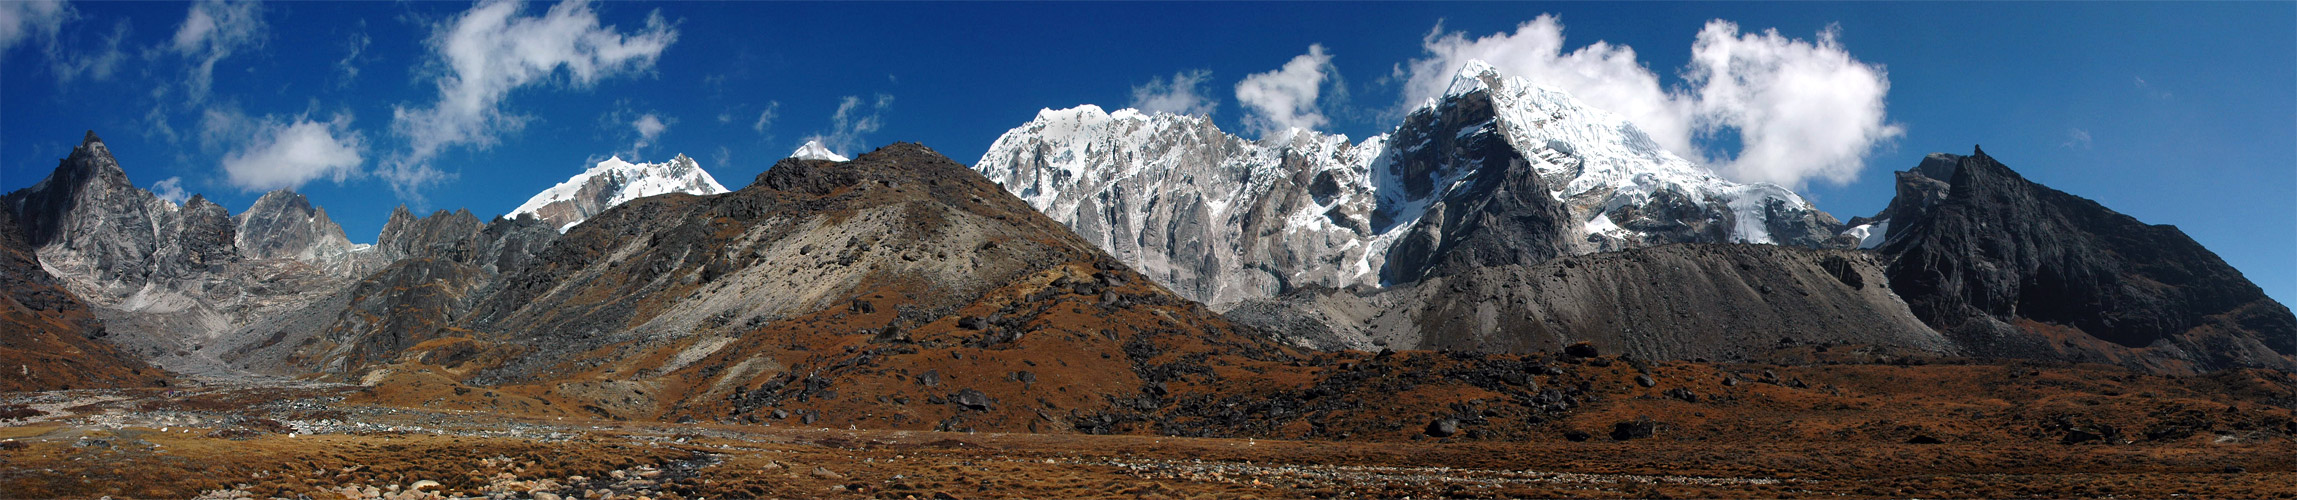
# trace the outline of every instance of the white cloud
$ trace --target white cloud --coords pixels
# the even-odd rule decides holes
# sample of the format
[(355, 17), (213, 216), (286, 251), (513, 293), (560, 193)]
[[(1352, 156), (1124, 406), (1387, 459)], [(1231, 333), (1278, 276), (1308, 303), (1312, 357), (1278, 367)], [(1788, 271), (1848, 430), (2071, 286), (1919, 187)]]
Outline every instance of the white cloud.
[(300, 117), (289, 120), (266, 118), (256, 125), (255, 134), (222, 158), (222, 164), (228, 183), (244, 191), (253, 192), (285, 188), (294, 189), (314, 180), (328, 179), (338, 183), (360, 174), (365, 148), (363, 134), (349, 130), (351, 118), (347, 115), (337, 115), (329, 121), (319, 122)]
[[(1839, 43), (1836, 27), (1820, 32), (1815, 41), (1786, 38), (1774, 30), (1742, 35), (1734, 22), (1711, 20), (1694, 39), (1691, 61), (1682, 71), (1686, 86), (1671, 91), (1660, 86), (1657, 74), (1642, 65), (1631, 47), (1597, 42), (1565, 53), (1562, 23), (1553, 15), (1543, 15), (1508, 32), (1471, 39), (1460, 33), (1444, 33), (1440, 24), (1422, 40), (1427, 56), (1397, 70), (1406, 80), (1400, 109), (1408, 109), (1442, 94), (1459, 68), (1471, 60), (1484, 60), (1501, 70), (1571, 94), (1590, 105), (1622, 115), (1664, 147), (1737, 180), (1774, 183), (1799, 188), (1813, 178), (1839, 184), (1854, 180), (1872, 149), (1903, 134), (1902, 127), (1888, 122), (1884, 106), (1889, 84), (1883, 68), (1853, 59)], [(1711, 153), (1700, 147), (1727, 133), (1735, 133), (1739, 151)]]
[(763, 109), (758, 117), (753, 124), (752, 128), (758, 133), (763, 134), (770, 127), (772, 122), (778, 115), (779, 106), (779, 101), (769, 101), (768, 105)]
[(1555, 15), (1543, 15), (1518, 25), (1514, 33), (1497, 33), (1473, 40), (1458, 32), (1445, 33), (1440, 23), (1425, 36), (1422, 44), (1429, 57), (1409, 62), (1401, 106), (1405, 111), (1443, 94), (1456, 73), (1470, 60), (1482, 60), (1510, 75), (1526, 77), (1540, 85), (1565, 91), (1590, 105), (1622, 115), (1663, 146), (1692, 158), (1690, 110), (1662, 89), (1655, 74), (1641, 65), (1633, 48), (1599, 41), (1569, 52), (1564, 52), (1563, 26)]
[(1328, 119), (1320, 112), (1316, 102), (1324, 82), (1331, 72), (1331, 56), (1318, 44), (1309, 46), (1309, 52), (1294, 58), (1277, 70), (1249, 75), (1235, 86), (1237, 100), (1246, 108), (1245, 125), (1265, 137), (1294, 128), (1315, 129), (1328, 123)]
[(267, 26), (262, 17), (262, 8), (259, 0), (202, 0), (189, 7), (186, 18), (178, 28), (169, 47), (173, 51), (192, 60), (191, 73), (187, 81), (190, 97), (194, 102), (205, 99), (211, 89), (214, 67), (221, 60), (228, 57), (241, 48), (260, 45), (267, 32)]
[(63, 23), (75, 17), (73, 10), (61, 0), (10, 0), (0, 2), (0, 61), (4, 61), (11, 48), (29, 39), (40, 39), (53, 46)]
[(832, 117), (832, 126), (830, 131), (809, 136), (804, 140), (818, 142), (835, 153), (850, 157), (860, 148), (864, 146), (863, 136), (876, 131), (882, 126), (881, 114), (893, 103), (893, 96), (879, 93), (872, 104), (867, 103), (857, 96), (846, 96)]
[(2066, 141), (2062, 143), (2062, 147), (2069, 149), (2075, 149), (2086, 150), (2091, 148), (2093, 142), (2090, 132), (2079, 128), (2072, 128), (2068, 130)]
[(649, 113), (632, 122), (632, 126), (640, 133), (642, 141), (650, 141), (659, 136), (668, 127), (657, 115)]
[(190, 194), (182, 188), (182, 181), (180, 177), (169, 177), (153, 184), (149, 190), (155, 195), (162, 199), (175, 203), (181, 204), (189, 198)]
[(1737, 24), (1719, 20), (1710, 21), (1697, 37), (1685, 79), (1696, 94), (1697, 124), (1703, 134), (1736, 130), (1741, 150), (1717, 170), (1740, 180), (1769, 182), (1800, 189), (1811, 178), (1842, 185), (1856, 179), (1867, 155), (1881, 143), (1903, 135), (1903, 127), (1888, 122), (1884, 106), (1889, 84), (1883, 68), (1853, 59), (1839, 44), (1839, 27), (1831, 26), (1820, 32), (1816, 41), (1788, 39), (1773, 29), (1741, 35)]
[(629, 123), (640, 136), (632, 149), (636, 151), (652, 146), (655, 140), (667, 129), (668, 125), (654, 113), (647, 113)]
[(1218, 104), (1215, 99), (1201, 92), (1201, 87), (1209, 82), (1211, 71), (1202, 69), (1176, 72), (1168, 82), (1160, 77), (1153, 78), (1146, 84), (1131, 88), (1132, 98), (1130, 107), (1151, 113), (1161, 112), (1185, 115), (1208, 116), (1214, 112)]
[(436, 27), (426, 44), (435, 52), (441, 73), (435, 82), (439, 100), (425, 108), (394, 107), (394, 132), (408, 139), (409, 149), (376, 170), (403, 197), (416, 197), (416, 189), (447, 177), (428, 163), (445, 148), (460, 145), (487, 147), (495, 143), (497, 133), (521, 128), (526, 118), (501, 110), (502, 101), (515, 89), (552, 80), (557, 75), (566, 74), (565, 83), (578, 87), (591, 85), (603, 78), (647, 71), (679, 34), (657, 12), (648, 16), (643, 29), (627, 33), (604, 25), (586, 0), (565, 0), (537, 17), (522, 16), (523, 4), (505, 0), (489, 0)]

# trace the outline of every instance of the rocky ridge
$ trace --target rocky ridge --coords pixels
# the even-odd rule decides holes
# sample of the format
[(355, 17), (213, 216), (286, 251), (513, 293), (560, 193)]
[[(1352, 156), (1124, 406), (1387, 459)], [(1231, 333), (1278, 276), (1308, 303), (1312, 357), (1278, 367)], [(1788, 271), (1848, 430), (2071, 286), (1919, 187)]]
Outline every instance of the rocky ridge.
[(2240, 367), (2297, 368), (2297, 318), (2221, 259), (2173, 226), (2146, 224), (2091, 201), (2032, 182), (1978, 149), (1968, 156), (1933, 154), (1913, 171), (1899, 173), (1898, 196), (1878, 218), (1892, 222), (1878, 252), (1892, 258), (1888, 271), (1890, 287), (1906, 299), (1915, 315), (1972, 350), (1996, 355), (2113, 363), (2164, 372), (2185, 373)]

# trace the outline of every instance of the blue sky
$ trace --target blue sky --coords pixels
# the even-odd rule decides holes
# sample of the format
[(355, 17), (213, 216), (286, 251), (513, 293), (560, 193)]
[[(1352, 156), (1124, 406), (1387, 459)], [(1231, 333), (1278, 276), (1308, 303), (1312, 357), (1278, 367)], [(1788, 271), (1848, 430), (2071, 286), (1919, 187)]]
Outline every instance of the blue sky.
[[(0, 191), (36, 183), (90, 128), (105, 137), (137, 185), (206, 195), (237, 213), (272, 186), (294, 186), (330, 212), (355, 241), (372, 241), (393, 205), (499, 214), (608, 155), (655, 161), (687, 153), (729, 187), (739, 187), (808, 138), (821, 136), (848, 155), (893, 141), (918, 141), (969, 164), (1000, 134), (1047, 107), (1127, 107), (1143, 85), (1199, 75), (1194, 91), (1222, 128), (1245, 135), (1256, 109), (1239, 100), (1236, 84), (1320, 48), (1320, 93), (1294, 110), (1326, 117), (1317, 128), (1358, 138), (1386, 131), (1407, 95), (1413, 62), (1433, 59), (1430, 33), (1458, 33), (1466, 40), (1508, 34), (1549, 13), (1567, 53), (1598, 41), (1626, 47), (1663, 92), (1687, 92), (1694, 44), (1713, 20), (1731, 21), (1746, 38), (1774, 28), (1789, 46), (1809, 46), (1831, 29), (1833, 49), (1888, 83), (1871, 124), (1896, 132), (1865, 137), (1847, 161), (1828, 162), (1837, 178), (1806, 177), (1802, 193), (1842, 219), (1877, 212), (1892, 195), (1890, 171), (1912, 167), (1928, 151), (1967, 153), (1974, 144), (2033, 179), (2153, 223), (2177, 225), (2286, 303), (2297, 298), (2297, 12), (2294, 3), (1627, 3), (1336, 3), (646, 3), (483, 5), (442, 2), (0, 3)], [(1688, 155), (1728, 161), (1743, 141), (1723, 133), (1696, 139)]]

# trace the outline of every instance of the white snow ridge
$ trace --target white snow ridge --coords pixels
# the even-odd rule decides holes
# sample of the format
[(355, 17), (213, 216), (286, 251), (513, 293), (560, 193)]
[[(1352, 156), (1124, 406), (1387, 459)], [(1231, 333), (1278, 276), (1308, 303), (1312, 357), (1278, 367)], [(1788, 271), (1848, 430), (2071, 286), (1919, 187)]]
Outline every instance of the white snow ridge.
[(808, 141), (791, 153), (790, 158), (805, 160), (823, 160), (839, 162), (851, 161), (846, 157), (835, 153), (823, 146), (817, 141)]
[(689, 157), (681, 154), (666, 163), (628, 163), (617, 156), (601, 162), (586, 171), (535, 195), (505, 216), (514, 218), (524, 214), (531, 214), (563, 232), (584, 220), (617, 205), (643, 197), (672, 193), (707, 195), (723, 193), (728, 191)]

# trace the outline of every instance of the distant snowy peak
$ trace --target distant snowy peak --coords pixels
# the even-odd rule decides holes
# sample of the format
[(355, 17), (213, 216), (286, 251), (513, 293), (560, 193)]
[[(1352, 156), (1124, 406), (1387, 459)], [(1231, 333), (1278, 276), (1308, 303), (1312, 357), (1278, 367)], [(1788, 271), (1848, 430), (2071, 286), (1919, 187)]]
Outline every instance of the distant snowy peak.
[[(1459, 71), (1444, 96), (1427, 101), (1388, 132), (1352, 142), (1345, 136), (1298, 129), (1250, 141), (1225, 132), (1203, 117), (1091, 106), (1041, 110), (1032, 120), (1001, 135), (974, 168), (1044, 213), (1176, 291), (1217, 308), (1303, 286), (1384, 285), (1394, 250), (1411, 235), (1474, 234), (1441, 227), (1461, 218), (1441, 216), (1450, 208), (1476, 206), (1491, 192), (1475, 187), (1484, 176), (1534, 176), (1562, 208), (1557, 213), (1513, 215), (1569, 217), (1559, 250), (1577, 254), (1683, 242), (1746, 242), (1813, 246), (1835, 237), (1839, 224), (1784, 187), (1730, 182), (1662, 147), (1624, 118), (1478, 61)], [(1483, 161), (1521, 157), (1526, 169)]]
[(816, 141), (808, 141), (791, 153), (790, 158), (805, 160), (823, 160), (839, 162), (846, 162), (851, 160), (847, 157), (837, 154)]
[[(1542, 176), (1582, 222), (1601, 250), (1617, 250), (1681, 240), (1677, 235), (1656, 235), (1637, 230), (1636, 217), (1673, 208), (1713, 208), (1730, 216), (1713, 224), (1673, 228), (1701, 232), (1723, 229), (1722, 240), (1738, 242), (1813, 245), (1832, 236), (1834, 220), (1813, 208), (1795, 192), (1774, 184), (1732, 182), (1665, 149), (1621, 115), (1589, 106), (1568, 93), (1538, 85), (1527, 77), (1506, 75), (1483, 61), (1470, 61), (1456, 74), (1445, 95), (1446, 101), (1475, 92), (1487, 92), (1496, 107), (1497, 121), (1510, 145), (1534, 159)], [(1669, 227), (1676, 221), (1646, 221)]]
[(669, 161), (658, 163), (631, 163), (616, 157), (600, 162), (590, 169), (534, 196), (505, 216), (513, 218), (530, 213), (563, 233), (574, 225), (619, 204), (644, 197), (672, 193), (707, 195), (723, 193), (728, 191), (690, 157), (681, 154)]

